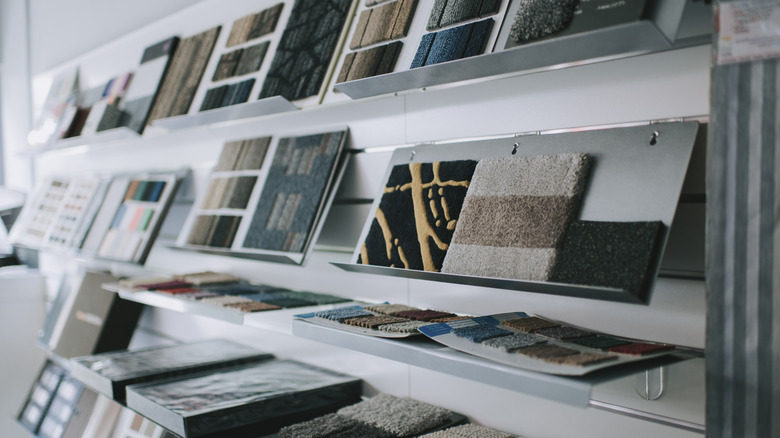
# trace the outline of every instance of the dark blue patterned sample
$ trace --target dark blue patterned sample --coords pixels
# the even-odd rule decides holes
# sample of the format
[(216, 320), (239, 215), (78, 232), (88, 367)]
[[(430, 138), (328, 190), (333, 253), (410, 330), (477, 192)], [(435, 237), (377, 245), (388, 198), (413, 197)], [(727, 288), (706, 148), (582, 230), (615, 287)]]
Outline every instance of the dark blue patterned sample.
[(410, 68), (415, 68), (464, 58), (481, 54), (484, 52), (494, 22), (491, 18), (481, 21), (443, 30), (439, 32), (424, 35), (421, 41)]
[(486, 340), (503, 336), (508, 336), (513, 334), (513, 332), (491, 325), (483, 324), (481, 325), (462, 327), (453, 329), (452, 332), (456, 336), (464, 338), (476, 343), (479, 343)]
[(435, 0), (426, 28), (430, 31), (478, 18), (485, 17), (496, 14), (500, 7), (500, 0)]
[(323, 318), (334, 321), (342, 321), (351, 318), (373, 316), (373, 314), (358, 307), (354, 306), (352, 307), (347, 307), (324, 311), (320, 311), (315, 313), (316, 318), (317, 317)]

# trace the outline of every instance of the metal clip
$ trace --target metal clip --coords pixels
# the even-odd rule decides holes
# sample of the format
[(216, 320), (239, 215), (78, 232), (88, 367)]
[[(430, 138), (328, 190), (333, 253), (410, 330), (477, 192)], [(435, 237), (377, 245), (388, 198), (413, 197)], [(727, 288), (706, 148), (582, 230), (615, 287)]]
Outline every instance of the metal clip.
[(665, 367), (659, 367), (651, 370), (647, 370), (642, 374), (635, 375), (634, 386), (635, 390), (639, 396), (646, 400), (657, 400), (663, 395), (665, 387)]

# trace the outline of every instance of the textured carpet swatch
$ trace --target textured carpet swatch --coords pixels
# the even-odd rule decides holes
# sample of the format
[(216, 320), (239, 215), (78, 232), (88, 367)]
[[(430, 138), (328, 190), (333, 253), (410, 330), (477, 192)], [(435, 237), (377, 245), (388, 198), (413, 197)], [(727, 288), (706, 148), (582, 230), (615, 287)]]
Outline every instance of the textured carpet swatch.
[(333, 413), (307, 421), (284, 427), (278, 431), (279, 436), (283, 438), (333, 438), (338, 437), (345, 438), (352, 437), (357, 438), (374, 437), (381, 438), (393, 436), (380, 429), (350, 418)]
[(521, 333), (517, 334), (514, 334), (507, 336), (496, 337), (482, 341), (483, 345), (506, 352), (511, 352), (523, 348), (546, 343), (546, 341), (534, 335)]
[(419, 438), (512, 438), (512, 435), (507, 433), (483, 426), (472, 424), (465, 424), (463, 425), (457, 426), (440, 431), (438, 431), (420, 436)]
[(500, 0), (435, 0), (426, 28), (430, 31), (475, 19), (489, 16), (497, 13), (501, 4)]
[(553, 270), (551, 281), (565, 283), (616, 288), (624, 290), (635, 296), (642, 296), (646, 293), (651, 281), (654, 267), (661, 246), (665, 228), (663, 222), (611, 222), (577, 221), (571, 224), (558, 260)]
[(556, 327), (560, 324), (537, 317), (527, 317), (525, 318), (518, 318), (502, 321), (500, 325), (526, 333), (531, 333), (539, 329)]
[(334, 132), (297, 137), (286, 137), (279, 140), (278, 146), (246, 237), (242, 246), (248, 248), (296, 252), (303, 251), (315, 226), (315, 219), (327, 195), (331, 176), (338, 162), (339, 152), (347, 131)]
[(418, 333), (418, 328), (429, 324), (428, 322), (420, 321), (408, 321), (406, 322), (402, 322), (382, 325), (377, 328), (381, 331), (391, 333)]
[(565, 154), (486, 159), (481, 160), (475, 170), (450, 247), (443, 263), (442, 272), (468, 275), (538, 281), (545, 281), (549, 279), (568, 226), (577, 216), (590, 165), (588, 155), (569, 152)]
[(255, 14), (250, 14), (239, 19), (233, 22), (230, 33), (226, 46), (229, 47), (240, 44), (273, 32), (276, 27), (283, 8), (283, 2), (279, 4)]
[(509, 38), (513, 41), (520, 43), (535, 40), (553, 34), (566, 28), (572, 21), (578, 0), (522, 0), (513, 21), (510, 31)]
[(282, 96), (291, 101), (302, 99), (319, 94), (328, 71), (351, 7), (352, 0), (296, 0), (286, 28), (277, 49), (268, 74), (265, 80), (259, 98)]
[(262, 43), (251, 46), (244, 49), (235, 70), (235, 75), (239, 76), (255, 72), (259, 70), (265, 58), (270, 42), (267, 41)]
[(480, 325), (463, 327), (459, 327), (452, 330), (452, 332), (455, 336), (463, 338), (476, 343), (480, 343), (486, 340), (503, 336), (508, 336), (512, 334), (511, 331), (499, 328), (495, 326), (487, 324)]
[(187, 240), (187, 244), (226, 248), (231, 247), (236, 233), (241, 220), (241, 216), (221, 216), (199, 215), (195, 220)]
[(462, 204), (477, 162), (469, 160), (414, 164), (393, 166), (367, 236), (360, 249), (358, 263), (430, 271), (439, 271), (457, 223)]
[(221, 55), (212, 79), (212, 81), (217, 81), (229, 78), (234, 76), (238, 64), (241, 59), (244, 49), (239, 49)]
[(220, 27), (219, 26), (182, 40), (171, 62), (170, 68), (160, 89), (160, 93), (151, 111), (149, 118), (149, 123), (155, 120), (187, 113), (200, 83), (220, 31)]
[(448, 420), (452, 413), (448, 410), (422, 402), (407, 398), (401, 398), (385, 394), (380, 394), (364, 401), (338, 410), (336, 414), (364, 423), (369, 424), (394, 435), (403, 437), (417, 435), (425, 431), (443, 424)]
[(423, 35), (421, 41), (410, 68), (414, 68), (446, 62), (478, 55), (484, 52), (494, 22), (492, 18), (455, 27), (436, 32)]
[(252, 170), (260, 169), (271, 141), (271, 137), (259, 137), (257, 138), (239, 140), (227, 142), (224, 145), (217, 163), (214, 168), (214, 171)]
[(606, 350), (610, 348), (630, 344), (631, 342), (609, 336), (599, 335), (592, 336), (584, 337), (571, 340), (570, 342), (586, 347), (602, 350)]
[(407, 35), (418, 0), (397, 0), (371, 9), (364, 10), (359, 17), (353, 36), (349, 46), (353, 50), (366, 47), (375, 44), (400, 39)]
[(357, 52), (353, 52), (346, 55), (340, 72), (337, 78), (337, 83), (361, 79), (393, 72), (400, 52), (403, 44), (401, 41), (388, 44)]

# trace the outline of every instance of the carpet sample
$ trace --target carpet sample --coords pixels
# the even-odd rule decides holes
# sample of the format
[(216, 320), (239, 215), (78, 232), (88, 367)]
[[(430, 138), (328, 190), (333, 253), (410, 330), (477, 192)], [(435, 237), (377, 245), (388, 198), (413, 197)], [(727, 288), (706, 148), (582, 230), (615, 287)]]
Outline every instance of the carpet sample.
[(632, 343), (625, 345), (612, 347), (607, 350), (610, 352), (638, 356), (660, 352), (664, 351), (673, 350), (675, 347), (671, 345), (642, 343)]
[(510, 40), (520, 43), (534, 40), (545, 37), (565, 29), (572, 21), (579, 0), (521, 0), (509, 33)]
[(236, 69), (243, 55), (244, 49), (239, 49), (221, 55), (215, 71), (212, 78), (212, 81), (218, 81), (232, 77), (235, 75)]
[(407, 35), (418, 0), (397, 0), (378, 7), (364, 10), (359, 17), (349, 48), (355, 50), (379, 43), (403, 38)]
[(576, 221), (569, 227), (564, 244), (552, 273), (550, 280), (555, 282), (615, 288), (624, 290), (635, 296), (640, 297), (645, 295), (651, 283), (659, 251), (662, 245), (665, 227), (661, 221), (647, 222), (612, 222)]
[(299, 100), (319, 94), (337, 48), (348, 15), (351, 10), (352, 0), (296, 0), (286, 28), (279, 43), (269, 71), (262, 88), (259, 98), (282, 96), (291, 101)]
[(496, 337), (482, 341), (482, 344), (488, 347), (495, 348), (502, 351), (511, 352), (523, 348), (546, 343), (547, 341), (536, 336), (528, 334), (520, 333), (506, 336)]
[(225, 283), (232, 283), (241, 281), (241, 278), (226, 273), (210, 271), (202, 271), (198, 272), (176, 275), (175, 278), (192, 284), (201, 286), (218, 285)]
[(499, 328), (497, 326), (485, 324), (480, 325), (454, 328), (451, 333), (454, 335), (468, 340), (475, 343), (480, 343), (486, 340), (503, 336), (508, 336), (512, 334), (511, 331)]
[(483, 426), (472, 424), (466, 424), (458, 426), (452, 427), (444, 430), (422, 435), (418, 438), (512, 438), (512, 435), (507, 433)]
[(260, 169), (271, 141), (271, 137), (260, 137), (256, 138), (232, 141), (224, 144), (217, 163), (214, 168), (214, 171), (252, 170)]
[(385, 186), (383, 194), (366, 238), (361, 247), (357, 263), (431, 271), (439, 271), (452, 238), (473, 172), (478, 162), (470, 160), (426, 163), (414, 163), (394, 166)]
[(245, 48), (235, 70), (235, 75), (239, 76), (255, 72), (259, 70), (263, 62), (269, 46), (271, 43), (267, 41), (262, 43)]
[(377, 305), (370, 305), (364, 306), (365, 309), (373, 312), (382, 314), (391, 315), (398, 312), (420, 310), (419, 308), (401, 304), (379, 304)]
[(579, 153), (514, 157), (481, 160), (475, 170), (471, 185), (464, 201), (460, 219), (442, 268), (442, 272), (477, 276), (539, 281), (549, 280), (568, 226), (577, 216), (590, 165), (589, 156)]
[(246, 208), (250, 197), (254, 188), (257, 178), (256, 176), (240, 176), (242, 177), (231, 178), (228, 190), (226, 191), (226, 195), (221, 204), (222, 208), (242, 209)]
[(231, 247), (236, 233), (241, 220), (241, 216), (219, 216), (201, 215), (196, 217), (187, 240), (187, 244), (226, 248)]
[(383, 325), (379, 326), (378, 330), (385, 332), (392, 333), (418, 333), (418, 328), (430, 324), (423, 321), (408, 321), (406, 322), (402, 322)]
[(282, 308), (272, 304), (261, 302), (239, 302), (237, 303), (229, 303), (225, 304), (225, 307), (233, 308), (243, 312), (249, 313), (272, 310), (277, 310)]
[(435, 0), (426, 28), (430, 31), (475, 19), (489, 16), (497, 13), (500, 6), (500, 0)]
[(298, 298), (284, 297), (277, 297), (279, 298), (267, 299), (261, 302), (273, 305), (283, 308), (293, 308), (311, 306), (315, 305), (316, 303), (306, 300)]
[(385, 394), (379, 394), (369, 399), (353, 405), (342, 408), (337, 411), (338, 415), (368, 424), (400, 437), (417, 435), (427, 430), (441, 425), (447, 421), (452, 414), (450, 411), (430, 404), (407, 398), (401, 398)]
[(517, 353), (525, 355), (530, 357), (547, 361), (554, 358), (562, 357), (572, 355), (579, 354), (580, 352), (576, 350), (551, 344), (543, 344), (517, 350)]
[(308, 421), (283, 427), (278, 432), (279, 436), (283, 438), (362, 438), (366, 437), (387, 438), (394, 436), (380, 429), (350, 418), (332, 413)]
[(247, 303), (251, 303), (252, 301), (246, 298), (238, 296), (229, 296), (221, 295), (219, 296), (204, 298), (199, 302), (207, 304), (223, 307), (230, 304)]
[(631, 342), (609, 336), (599, 335), (592, 336), (584, 337), (571, 340), (572, 343), (586, 347), (597, 349), (604, 350), (614, 347), (630, 344)]
[(221, 28), (218, 26), (201, 33), (182, 40), (171, 62), (170, 68), (160, 88), (159, 96), (151, 110), (148, 123), (158, 119), (184, 114), (188, 112), (210, 57)]
[(436, 318), (442, 318), (446, 317), (455, 316), (453, 313), (425, 309), (427, 310), (414, 310), (400, 311), (392, 314), (392, 315), (412, 320), (425, 321), (429, 321)]
[(243, 43), (247, 41), (255, 18), (255, 14), (249, 14), (234, 21), (231, 27), (231, 30), (227, 41), (226, 46), (229, 47)]
[(607, 361), (617, 360), (617, 356), (615, 355), (596, 353), (579, 353), (570, 355), (547, 358), (546, 361), (553, 363), (567, 365), (582, 366), (591, 365)]
[(499, 325), (503, 326), (526, 333), (531, 333), (536, 330), (545, 328), (558, 327), (559, 324), (537, 317), (525, 317), (502, 321)]
[(382, 315), (378, 316), (374, 316), (358, 318), (351, 318), (343, 321), (344, 324), (371, 329), (376, 329), (378, 326), (408, 321), (406, 319), (387, 315)]
[(326, 133), (296, 137), (287, 137), (279, 139), (278, 146), (243, 245), (247, 248), (284, 251), (289, 252), (303, 252), (315, 227), (315, 220), (328, 194), (332, 175), (337, 165), (342, 143), (346, 136), (346, 131)]
[(204, 298), (213, 297), (219, 295), (219, 294), (213, 292), (205, 291), (201, 291), (199, 292), (186, 293), (178, 295), (179, 298), (183, 298), (191, 300), (199, 300)]
[(346, 55), (340, 72), (337, 79), (337, 83), (361, 79), (393, 72), (400, 52), (403, 44), (401, 41), (388, 44), (357, 52), (350, 53)]
[(199, 111), (204, 111), (214, 109), (221, 107), (221, 106), (229, 87), (228, 85), (223, 85), (213, 88), (209, 89), (206, 93), (199, 109)]
[(593, 335), (593, 332), (588, 331), (569, 326), (561, 326), (557, 327), (551, 327), (534, 330), (534, 334), (558, 340), (569, 340)]
[(446, 29), (439, 32), (424, 34), (410, 67), (414, 68), (441, 63), (478, 55), (484, 53), (494, 22), (492, 18)]
[(344, 308), (340, 308), (316, 312), (314, 316), (334, 321), (342, 322), (347, 319), (361, 317), (370, 317), (374, 315), (358, 307), (346, 307)]
[(226, 46), (229, 47), (247, 42), (253, 39), (261, 37), (274, 31), (276, 27), (283, 8), (283, 3), (278, 4), (255, 14), (249, 14), (233, 22)]

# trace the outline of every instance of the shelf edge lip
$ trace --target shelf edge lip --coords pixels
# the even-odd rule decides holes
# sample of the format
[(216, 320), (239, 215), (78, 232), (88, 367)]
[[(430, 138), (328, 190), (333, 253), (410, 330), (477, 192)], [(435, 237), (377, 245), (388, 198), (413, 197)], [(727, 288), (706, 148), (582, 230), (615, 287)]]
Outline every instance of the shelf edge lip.
[(298, 106), (281, 96), (271, 97), (191, 114), (187, 114), (159, 119), (152, 122), (151, 127), (167, 131), (177, 131), (191, 128), (207, 126), (288, 112), (298, 110)]
[(587, 286), (535, 281), (518, 280), (499, 278), (481, 277), (406, 269), (369, 265), (335, 262), (330, 262), (330, 264), (348, 272), (352, 272), (449, 283), (509, 290), (524, 292), (592, 299), (596, 299), (635, 304), (647, 304), (647, 302), (621, 289)]
[(706, 429), (704, 425), (697, 423), (666, 416), (636, 409), (613, 404), (596, 400), (591, 400), (588, 405), (593, 408), (634, 418), (683, 430), (696, 433), (705, 434)]
[[(430, 87), (506, 75), (518, 75), (610, 60), (628, 57), (695, 45), (700, 40), (694, 40), (685, 44), (670, 44), (651, 20), (641, 20), (636, 22), (617, 25), (585, 32), (537, 42), (462, 59), (336, 84), (334, 88), (353, 99), (357, 99)], [(569, 50), (569, 56), (562, 56), (558, 46), (567, 46), (574, 40), (578, 45), (587, 48), (586, 54), (579, 50)], [(553, 52), (558, 59), (544, 60)], [(611, 45), (601, 44), (605, 41), (611, 41)]]

